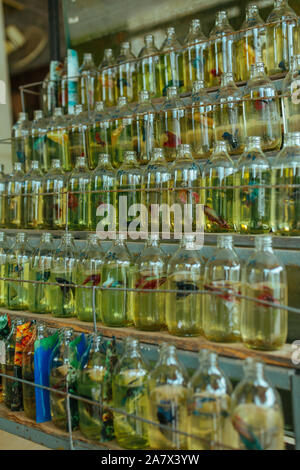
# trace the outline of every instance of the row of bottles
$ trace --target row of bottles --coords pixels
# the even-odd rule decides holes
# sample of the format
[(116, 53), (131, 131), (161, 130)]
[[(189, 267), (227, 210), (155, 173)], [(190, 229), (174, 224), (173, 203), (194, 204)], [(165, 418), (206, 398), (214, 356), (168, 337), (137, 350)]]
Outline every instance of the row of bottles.
[[(131, 211), (137, 203), (143, 208), (138, 230), (142, 232), (158, 231), (164, 233), (171, 233), (182, 230), (184, 223), (183, 214), (187, 211), (194, 232), (201, 218), (196, 207), (202, 206), (205, 232), (237, 232), (245, 234), (274, 233), (281, 235), (300, 235), (299, 219), (300, 201), (298, 187), (300, 180), (300, 132), (285, 134), (283, 148), (271, 163), (262, 150), (262, 138), (254, 136), (248, 138), (242, 156), (234, 162), (228, 152), (228, 146), (225, 140), (217, 142), (209, 159), (201, 168), (194, 159), (189, 145), (180, 145), (174, 162), (167, 163), (163, 149), (154, 149), (149, 164), (143, 167), (138, 164), (135, 152), (126, 150), (123, 163), (117, 171), (112, 167), (110, 155), (100, 153), (98, 165), (93, 172), (89, 171), (84, 157), (77, 157), (75, 171), (65, 174), (58, 159), (53, 160), (51, 169), (45, 176), (40, 172), (38, 161), (32, 161), (30, 173), (24, 174), (20, 163), (16, 163), (14, 172), (8, 179), (2, 174), (0, 178), (0, 227), (45, 229), (98, 230), (115, 232), (121, 226), (129, 229), (135, 218)], [(175, 218), (174, 204), (181, 213)], [(155, 204), (160, 207), (161, 212), (154, 212)]]
[[(182, 363), (178, 360), (176, 348), (172, 344), (163, 343), (160, 347), (158, 360), (152, 369), (143, 357), (138, 340), (129, 336), (124, 340), (122, 356), (118, 354), (113, 342), (105, 348), (102, 336), (97, 334), (91, 335), (76, 364), (73, 355), (74, 338), (73, 329), (60, 330), (58, 344), (52, 352), (48, 367), (51, 416), (53, 424), (60, 429), (68, 430), (70, 423), (73, 430), (78, 428), (86, 438), (100, 442), (115, 438), (120, 446), (127, 449), (141, 449), (145, 448), (179, 450), (208, 450), (233, 449), (256, 450), (284, 450), (284, 423), (280, 395), (265, 378), (263, 364), (249, 358), (244, 362), (244, 377), (234, 390), (230, 381), (219, 367), (217, 354), (202, 349), (199, 354), (199, 367), (190, 378)], [(22, 378), (33, 384), (23, 384), (23, 406), (26, 417), (36, 420), (35, 378), (38, 372), (34, 369), (38, 363), (42, 370), (46, 369), (47, 360), (40, 362), (33, 358), (38, 354), (37, 347), (50, 334), (44, 324), (34, 326), (34, 335), (23, 351)], [(16, 329), (25, 321), (19, 318), (13, 324), (10, 336), (5, 344), (6, 358), (1, 369), (5, 374), (10, 375), (16, 343)], [(4, 378), (4, 404), (11, 409), (11, 380)], [(83, 400), (70, 399), (70, 422), (68, 419), (66, 397), (56, 391), (78, 394)]]
[[(196, 19), (192, 20), (183, 44), (178, 41), (174, 27), (169, 27), (166, 31), (166, 36), (160, 50), (155, 46), (153, 34), (147, 34), (144, 39), (144, 45), (137, 57), (132, 53), (130, 42), (122, 42), (119, 56), (115, 60), (112, 49), (106, 49), (101, 65), (97, 69), (91, 53), (85, 54), (82, 64), (78, 71), (78, 102), (84, 105), (85, 109), (93, 109), (97, 100), (103, 100), (108, 107), (116, 105), (120, 97), (127, 97), (129, 102), (137, 101), (139, 91), (147, 90), (151, 97), (165, 96), (170, 86), (177, 86), (181, 92), (191, 92), (194, 80), (204, 80), (206, 87), (219, 86), (222, 73), (232, 72), (236, 81), (247, 81), (250, 77), (251, 64), (264, 60), (269, 75), (286, 72), (290, 69), (292, 56), (300, 52), (299, 28), (297, 15), (288, 4), (288, 0), (275, 0), (274, 9), (267, 19), (265, 25), (259, 14), (258, 6), (252, 4), (247, 7), (245, 20), (240, 31), (235, 32), (229, 22), (226, 11), (219, 11), (216, 16), (215, 25), (207, 39), (201, 29), (200, 20)], [(61, 80), (61, 98), (67, 112), (68, 96), (67, 57)], [(46, 94), (49, 87), (54, 86), (50, 83), (45, 89)]]
[(2, 277), (7, 280), (2, 284), (2, 306), (15, 310), (29, 310), (36, 313), (50, 313), (57, 317), (77, 317), (83, 321), (101, 321), (104, 325), (112, 327), (124, 327), (133, 326), (139, 330), (155, 331), (167, 328), (170, 334), (178, 336), (194, 336), (205, 335), (210, 341), (229, 342), (243, 341), (246, 346), (254, 349), (273, 350), (282, 347), (287, 338), (288, 320), (287, 311), (281, 307), (287, 305), (287, 282), (286, 271), (272, 250), (272, 238), (268, 236), (256, 237), (256, 250), (243, 268), (233, 246), (232, 235), (219, 235), (217, 248), (211, 258), (205, 263), (195, 244), (195, 235), (185, 235), (178, 249), (168, 261), (159, 243), (158, 235), (152, 235), (135, 261), (127, 248), (124, 235), (120, 235), (104, 256), (97, 235), (90, 235), (84, 255), (78, 254), (71, 234), (65, 234), (62, 238), (60, 245), (56, 250), (50, 234), (43, 234), (39, 247), (33, 252), (24, 234), (18, 234), (13, 248), (8, 248), (6, 237), (2, 234), (1, 249), (3, 253), (1, 268)]

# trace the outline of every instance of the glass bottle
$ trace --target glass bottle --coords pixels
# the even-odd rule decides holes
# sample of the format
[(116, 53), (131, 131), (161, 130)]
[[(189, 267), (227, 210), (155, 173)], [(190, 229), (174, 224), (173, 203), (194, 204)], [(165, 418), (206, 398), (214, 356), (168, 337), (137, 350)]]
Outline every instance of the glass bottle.
[(158, 234), (150, 234), (148, 239), (141, 253), (136, 261), (136, 268), (135, 289), (145, 289), (148, 292), (134, 292), (134, 326), (138, 329), (148, 331), (158, 331), (163, 329), (165, 325), (165, 293), (161, 293), (160, 290), (163, 289), (166, 283), (166, 259), (165, 255), (160, 247)]
[(63, 114), (67, 115), (68, 113), (68, 56), (66, 56), (64, 60), (64, 63), (63, 68), (61, 74), (61, 105), (63, 112)]
[(83, 57), (83, 62), (79, 69), (80, 79), (79, 83), (80, 97), (80, 102), (84, 110), (89, 112), (93, 110), (96, 101), (97, 81), (97, 68), (94, 62), (93, 55), (90, 53), (85, 53)]
[(49, 169), (49, 164), (48, 159), (46, 142), (47, 134), (49, 127), (49, 119), (45, 118), (42, 110), (35, 110), (34, 113), (34, 119), (32, 123), (31, 134), (32, 156), (32, 161), (38, 161), (41, 169), (43, 172), (47, 172)]
[(18, 120), (12, 128), (11, 136), (12, 152), (12, 163), (20, 163), (24, 167), (28, 168), (29, 163), (31, 159), (31, 155), (32, 153), (30, 136), (31, 130), (31, 123), (28, 119), (28, 113), (21, 112), (18, 116)]
[(95, 109), (90, 118), (88, 125), (88, 148), (89, 168), (94, 170), (97, 166), (98, 162), (99, 154), (104, 153), (111, 153), (111, 125), (109, 120), (109, 116), (108, 112), (104, 109), (104, 101), (100, 101), (95, 103)]
[(112, 164), (114, 168), (119, 168), (124, 160), (124, 152), (127, 151), (133, 150), (133, 131), (132, 112), (128, 105), (128, 101), (127, 97), (120, 97), (117, 103), (117, 107), (112, 114), (111, 131), (111, 144)]
[(286, 134), (290, 132), (300, 132), (300, 126), (299, 113), (300, 115), (299, 89), (300, 81), (299, 83), (300, 67), (300, 55), (296, 55), (292, 57), (290, 70), (285, 77), (283, 81), (282, 88), (282, 93), (283, 97), (281, 99), (283, 122), (284, 133)]
[(227, 73), (222, 76), (221, 83), (221, 87), (217, 93), (213, 112), (214, 130), (215, 141), (221, 140), (225, 140), (229, 147), (229, 151), (230, 155), (240, 154), (243, 150), (244, 146), (244, 124), (243, 109), (242, 94), (240, 90), (234, 82), (232, 73)]
[(166, 293), (166, 324), (170, 334), (178, 336), (199, 336), (202, 332), (203, 327), (202, 322), (202, 317), (203, 313), (202, 308), (202, 294), (197, 293), (198, 290), (203, 290), (203, 262), (196, 248), (195, 241), (195, 234), (183, 235), (179, 248), (171, 258), (168, 264), (167, 271), (167, 290), (176, 291), (171, 293)]
[(36, 421), (36, 409), (35, 388), (33, 385), (35, 381), (34, 374), (34, 347), (35, 341), (43, 339), (47, 336), (47, 329), (46, 325), (42, 323), (38, 323), (34, 328), (33, 335), (31, 339), (28, 343), (23, 351), (22, 366), (22, 379), (23, 379), (32, 383), (32, 385), (22, 383), (23, 399), (23, 404), (25, 416), (30, 419)]
[(99, 153), (98, 165), (91, 175), (91, 215), (90, 213), (91, 221), (91, 230), (99, 232), (107, 230), (105, 227), (115, 227), (117, 218), (117, 209), (116, 205), (117, 195), (115, 191), (116, 183), (116, 173), (111, 164), (111, 158), (109, 154), (103, 153)]
[(124, 345), (124, 353), (114, 369), (113, 386), (113, 399), (114, 407), (128, 414), (126, 415), (114, 412), (114, 426), (116, 439), (119, 445), (126, 449), (144, 449), (148, 444), (148, 424), (137, 419), (134, 417), (145, 418), (147, 411), (147, 390), (148, 366), (144, 361), (141, 353), (139, 343), (137, 339), (131, 337), (127, 337)]
[(212, 87), (221, 85), (220, 84), (222, 74), (230, 73), (234, 76), (236, 72), (235, 69), (235, 60), (236, 46), (235, 42), (234, 31), (229, 22), (226, 11), (217, 11), (215, 24), (209, 35), (210, 44), (208, 58), (208, 71), (210, 80), (209, 81), (208, 86)]
[[(142, 202), (147, 209), (148, 217), (148, 232), (155, 233), (170, 231), (170, 217), (168, 209), (170, 205), (170, 191), (171, 175), (164, 154), (164, 150), (160, 148), (153, 149), (151, 160), (145, 168), (142, 175), (142, 185), (143, 189), (142, 194)], [(159, 211), (160, 207), (164, 207), (168, 212)]]
[(103, 59), (99, 67), (98, 77), (99, 85), (99, 99), (104, 102), (107, 107), (115, 106), (116, 102), (115, 91), (116, 83), (116, 70), (115, 66), (116, 62), (112, 49), (105, 49)]
[(201, 201), (205, 201), (204, 212), (206, 217), (205, 228), (205, 232), (228, 232), (234, 230), (234, 209), (233, 205), (234, 201), (234, 185), (235, 167), (233, 162), (228, 154), (228, 144), (223, 140), (215, 142), (213, 153), (210, 158), (204, 166), (202, 174), (203, 187), (205, 187), (201, 196)]
[(195, 162), (192, 155), (190, 145), (180, 145), (177, 154), (176, 159), (170, 167), (171, 186), (173, 190), (170, 193), (170, 203), (172, 207), (176, 203), (176, 210), (171, 212), (171, 226), (174, 231), (175, 239), (180, 234), (196, 230), (196, 224), (198, 215), (197, 206), (199, 199), (201, 178), (201, 174), (198, 166)]
[(78, 157), (86, 157), (86, 160), (88, 160), (88, 114), (83, 111), (83, 105), (75, 105), (75, 115), (72, 121), (71, 126), (69, 130), (69, 146), (71, 165), (74, 169)]
[(54, 284), (48, 286), (48, 293), (50, 300), (51, 311), (54, 317), (71, 317), (75, 316), (75, 275), (77, 263), (77, 252), (75, 251), (74, 240), (73, 236), (69, 233), (66, 233), (62, 236), (60, 244), (57, 250), (53, 255), (53, 266), (49, 282)]
[(187, 437), (177, 431), (186, 432), (187, 422), (188, 376), (186, 370), (177, 357), (176, 347), (170, 344), (165, 343), (161, 346), (159, 359), (154, 368), (150, 373), (148, 381), (149, 397), (149, 419), (160, 426), (149, 425), (149, 444), (152, 449), (175, 450), (183, 450), (187, 448)]
[(289, 133), (284, 135), (284, 145), (282, 149), (277, 155), (272, 165), (272, 185), (275, 185), (272, 190), (271, 205), (272, 203), (272, 227), (274, 232), (279, 235), (285, 235), (300, 236), (300, 187), (295, 187), (292, 185), (300, 185), (300, 132), (294, 133)]
[[(34, 281), (38, 281), (46, 283), (50, 281), (51, 272), (53, 267), (53, 255), (55, 248), (52, 235), (49, 233), (43, 233), (38, 247), (34, 252), (30, 262), (30, 280)], [(51, 305), (49, 295), (49, 288), (46, 284), (33, 283), (29, 283), (29, 308), (30, 312), (45, 314), (51, 313)]]
[(101, 312), (100, 308), (101, 304), (101, 290), (92, 288), (100, 285), (101, 277), (101, 270), (103, 262), (104, 254), (101, 248), (97, 234), (89, 234), (87, 247), (84, 252), (84, 256), (82, 257), (77, 265), (76, 280), (76, 284), (84, 287), (76, 287), (75, 297), (76, 305), (76, 315), (79, 320), (92, 322), (94, 319), (94, 307), (95, 309), (95, 319), (100, 322), (101, 316)]
[(27, 235), (24, 233), (17, 233), (14, 243), (11, 250), (11, 254), (8, 259), (7, 277), (11, 280), (7, 282), (8, 295), (7, 293), (8, 303), (8, 308), (14, 310), (28, 310), (29, 304), (29, 282), (22, 282), (30, 279), (30, 261), (33, 253), (32, 248), (29, 243)]
[(156, 110), (150, 100), (149, 91), (144, 90), (139, 93), (139, 100), (138, 104), (133, 111), (134, 116), (133, 121), (133, 130), (134, 150), (136, 151), (139, 164), (144, 165), (149, 164), (151, 153), (157, 142), (158, 132), (158, 124), (156, 114)]
[(59, 159), (61, 163), (63, 170), (67, 172), (71, 170), (72, 168), (70, 156), (69, 141), (68, 129), (69, 123), (67, 117), (63, 115), (62, 108), (55, 108), (54, 113), (50, 122), (49, 126), (49, 130), (47, 134), (47, 153), (50, 166), (53, 159)]
[(201, 24), (199, 19), (193, 19), (189, 26), (189, 31), (185, 38), (183, 45), (183, 64), (184, 86), (184, 91), (188, 92), (192, 91), (193, 84), (195, 81), (202, 80), (207, 84), (209, 83), (209, 77), (207, 65), (208, 55), (208, 41), (201, 28)]
[(132, 289), (134, 286), (134, 268), (132, 258), (128, 250), (125, 240), (125, 234), (119, 233), (110, 250), (106, 253), (102, 267), (101, 274), (101, 283), (103, 288), (108, 288), (107, 291), (103, 289), (101, 295), (101, 309), (102, 321), (106, 326), (117, 327), (130, 326), (133, 322), (133, 293), (121, 289)]
[(178, 90), (176, 87), (170, 86), (167, 91), (167, 97), (159, 113), (160, 120), (159, 127), (159, 143), (160, 147), (164, 148), (167, 161), (174, 161), (176, 158), (176, 153), (179, 146), (184, 142), (186, 131), (186, 119), (184, 107), (185, 107), (183, 100), (180, 99), (178, 95)]
[(11, 330), (9, 335), (5, 341), (5, 362), (2, 366), (2, 372), (9, 376), (13, 378), (11, 379), (2, 376), (3, 401), (4, 405), (9, 409), (11, 409), (12, 398), (13, 398), (12, 394), (14, 371), (15, 347), (16, 339), (17, 327), (23, 324), (25, 320), (21, 318), (16, 318), (18, 319), (13, 320)]
[(144, 36), (144, 46), (141, 50), (138, 56), (137, 67), (138, 91), (139, 93), (143, 91), (148, 91), (150, 98), (159, 97), (159, 52), (155, 45), (154, 41), (154, 37), (151, 33)]
[(221, 450), (224, 442), (227, 430), (226, 424), (230, 411), (230, 399), (232, 392), (232, 385), (224, 373), (219, 367), (217, 354), (205, 349), (199, 352), (199, 367), (193, 375), (188, 384), (189, 391), (187, 428), (187, 432), (193, 436), (189, 436), (187, 440), (187, 446), (188, 450)]
[(6, 209), (6, 226), (9, 228), (13, 228), (18, 229), (22, 228), (24, 221), (24, 196), (23, 198), (24, 190), (24, 174), (21, 163), (15, 162), (13, 168), (13, 172), (8, 178), (7, 188)]
[(160, 52), (159, 63), (159, 95), (167, 96), (167, 92), (170, 87), (177, 87), (180, 94), (183, 90), (184, 85), (183, 70), (183, 66), (182, 47), (176, 36), (174, 27), (169, 27), (166, 31), (166, 37), (159, 52)]
[(243, 107), (245, 130), (247, 136), (261, 136), (262, 151), (273, 150), (279, 150), (281, 146), (281, 129), (280, 106), (279, 100), (275, 86), (265, 73), (265, 68), (263, 63), (255, 63), (251, 68), (250, 79), (245, 87), (243, 97), (245, 101), (243, 101)]
[(67, 178), (62, 169), (61, 163), (59, 159), (52, 160), (51, 168), (44, 178), (43, 183), (44, 202), (43, 207), (44, 212), (43, 217), (44, 228), (56, 230), (61, 230), (66, 228), (67, 197)]
[(136, 101), (137, 99), (136, 95), (137, 91), (137, 79), (136, 62), (136, 58), (131, 50), (131, 46), (129, 42), (121, 43), (120, 53), (116, 60), (116, 101), (121, 97), (127, 97), (128, 102)]
[(44, 80), (42, 84), (42, 105), (45, 116), (50, 117), (56, 107), (61, 105), (61, 90), (62, 88), (61, 83), (63, 72), (63, 64), (56, 60), (51, 60), (50, 65), (49, 72)]
[(276, 389), (268, 382), (264, 375), (264, 365), (252, 358), (247, 358), (244, 364), (244, 378), (237, 386), (232, 394), (231, 415), (232, 433), (230, 437), (234, 447), (241, 450), (284, 450), (284, 420), (280, 396)]
[(33, 229), (38, 229), (43, 228), (43, 177), (42, 173), (40, 169), (39, 161), (35, 160), (31, 162), (31, 168), (24, 178), (24, 228)]
[[(74, 389), (77, 376), (76, 370), (72, 366), (70, 360), (71, 359), (70, 344), (73, 339), (73, 329), (69, 328), (65, 328), (61, 333), (59, 344), (52, 353), (50, 361), (50, 365), (49, 386), (59, 391), (67, 393), (70, 389)], [(67, 431), (68, 427), (67, 402), (67, 398), (63, 395), (50, 391), (50, 403), (52, 422), (58, 428)], [(74, 415), (77, 410), (77, 400), (70, 398), (70, 405), (72, 428), (74, 427)]]
[(246, 8), (246, 17), (240, 29), (242, 30), (237, 44), (236, 59), (237, 77), (237, 81), (248, 81), (250, 77), (251, 64), (252, 65), (261, 61), (265, 64), (266, 54), (266, 29), (263, 21), (260, 16), (258, 6), (255, 4), (249, 4)]
[(186, 110), (187, 127), (186, 138), (187, 143), (191, 145), (193, 155), (195, 159), (202, 159), (209, 158), (212, 152), (213, 142), (213, 128), (214, 130), (213, 121), (213, 111), (212, 100), (205, 90), (203, 80), (193, 82), (193, 86), (190, 106)]
[[(294, 30), (298, 22), (298, 18), (295, 12), (289, 5), (287, 0), (274, 0), (274, 9), (267, 18), (266, 37), (266, 65), (269, 76), (288, 71), (289, 69), (291, 59), (294, 54)], [(272, 23), (269, 26), (268, 23)]]
[(91, 182), (90, 174), (86, 165), (86, 157), (77, 157), (75, 168), (70, 175), (68, 182), (68, 226), (70, 230), (85, 230), (89, 229), (90, 223), (90, 216), (91, 206), (90, 202), (91, 196), (90, 190)]
[(260, 301), (268, 302), (280, 305), (288, 305), (287, 276), (285, 267), (279, 261), (272, 249), (272, 236), (260, 236), (255, 238), (255, 253), (248, 259), (247, 263), (242, 272), (242, 288), (243, 294), (254, 300), (243, 299), (242, 303), (241, 322), (241, 333), (244, 344), (249, 348), (263, 350), (272, 350), (279, 349), (286, 343), (288, 327), (288, 315), (287, 311), (275, 306), (267, 305), (260, 303)]
[(82, 434), (87, 438), (94, 441), (104, 441), (111, 440), (114, 435), (113, 416), (111, 411), (105, 407), (105, 405), (112, 406), (111, 370), (115, 364), (117, 355), (116, 356), (115, 344), (111, 344), (111, 355), (109, 358), (107, 351), (105, 355), (105, 346), (101, 335), (93, 334), (90, 347), (88, 347), (88, 356), (85, 352), (80, 364), (80, 370), (78, 374), (77, 390), (79, 395), (83, 397), (98, 403), (94, 405), (83, 401), (78, 401), (79, 421), (79, 428)]
[[(10, 241), (7, 236), (4, 232), (0, 232), (0, 275), (2, 278), (6, 278), (8, 273), (7, 272), (7, 265), (9, 257), (11, 253), (11, 246)], [(3, 280), (0, 280), (0, 307), (6, 307), (8, 304), (7, 293), (7, 281)]]
[(6, 211), (7, 191), (8, 180), (8, 176), (4, 174), (4, 165), (0, 163), (0, 228), (6, 228), (6, 216), (7, 218)]
[[(141, 188), (142, 190), (142, 178), (143, 170), (138, 164), (136, 157), (136, 152), (126, 150), (123, 163), (116, 173), (116, 182), (118, 191), (117, 196), (118, 199), (117, 204), (119, 220), (119, 231), (130, 229), (130, 224), (137, 219), (137, 215), (130, 215), (130, 212), (134, 210), (134, 205), (140, 205), (142, 201)], [(143, 231), (144, 223), (144, 214), (141, 212), (140, 217), (141, 221), (140, 230)], [(140, 211), (137, 207), (135, 211)]]
[(219, 235), (217, 241), (217, 249), (211, 258), (206, 262), (204, 274), (204, 288), (207, 292), (204, 298), (203, 311), (203, 330), (207, 339), (216, 342), (237, 342), (241, 340), (240, 332), (241, 301), (235, 294), (241, 295), (241, 265), (238, 257), (233, 247), (233, 237), (230, 235)]
[(252, 233), (256, 234), (269, 232), (271, 224), (271, 171), (269, 162), (261, 149), (261, 137), (248, 137), (245, 151), (238, 161), (236, 169), (236, 175), (235, 212), (236, 226), (240, 233)]

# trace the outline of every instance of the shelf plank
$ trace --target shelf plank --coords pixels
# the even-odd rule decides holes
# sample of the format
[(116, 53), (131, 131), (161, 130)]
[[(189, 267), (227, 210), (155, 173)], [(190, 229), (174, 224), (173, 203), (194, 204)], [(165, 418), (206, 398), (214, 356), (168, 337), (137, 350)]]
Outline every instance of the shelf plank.
[[(290, 344), (285, 344), (284, 347), (277, 351), (267, 352), (248, 349), (241, 343), (216, 343), (209, 341), (203, 337), (184, 338), (170, 335), (167, 331), (153, 332), (140, 331), (133, 328), (111, 328), (98, 323), (97, 326), (99, 331), (106, 337), (110, 338), (114, 336), (119, 340), (123, 340), (129, 336), (133, 336), (139, 339), (142, 343), (154, 345), (158, 345), (165, 341), (173, 344), (179, 349), (190, 352), (197, 352), (201, 349), (205, 348), (215, 352), (222, 356), (243, 360), (248, 357), (252, 357), (261, 360), (270, 365), (292, 369), (300, 369), (300, 365), (296, 366), (291, 360), (293, 349)], [(0, 308), (1, 313), (7, 313), (13, 317), (22, 317), (33, 320), (42, 321), (52, 328), (71, 327), (77, 332), (88, 334), (94, 332), (94, 327), (93, 323), (79, 321), (77, 318), (56, 318), (51, 315), (37, 314), (21, 311), (12, 311), (4, 308)]]

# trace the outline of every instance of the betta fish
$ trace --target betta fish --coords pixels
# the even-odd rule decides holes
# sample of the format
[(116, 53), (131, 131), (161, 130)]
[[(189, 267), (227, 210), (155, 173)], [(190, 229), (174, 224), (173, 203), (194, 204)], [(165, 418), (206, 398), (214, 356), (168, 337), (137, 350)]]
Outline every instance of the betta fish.
[(158, 289), (166, 280), (166, 278), (164, 277), (157, 279), (156, 277), (152, 277), (148, 276), (150, 277), (141, 277), (137, 282), (135, 286), (135, 288), (140, 289), (150, 289), (148, 290)]
[(78, 201), (77, 197), (73, 194), (69, 194), (68, 197), (68, 208), (72, 210), (76, 209), (78, 206)]
[(16, 152), (17, 156), (18, 162), (24, 164), (25, 162), (25, 156), (23, 152), (18, 151)]
[(102, 145), (100, 146), (104, 147), (106, 146), (106, 142), (103, 141), (100, 136), (99, 132), (96, 132), (95, 135), (95, 139), (98, 145)]
[(164, 147), (171, 148), (177, 148), (182, 143), (180, 138), (175, 134), (169, 131), (167, 131), (166, 134), (167, 140), (163, 143)]
[(265, 108), (268, 104), (268, 100), (264, 99), (260, 99), (262, 100), (255, 100), (254, 104), (256, 111), (259, 111), (265, 109)]
[(205, 58), (202, 59), (201, 57), (197, 57), (189, 62), (191, 63), (191, 64), (194, 69), (199, 69), (200, 66), (205, 64)]
[(129, 85), (126, 79), (124, 78), (118, 78), (117, 81), (117, 86), (119, 90), (122, 87), (120, 86), (125, 87), (129, 87)]
[(85, 285), (92, 281), (93, 284), (91, 285), (95, 286), (99, 285), (101, 277), (101, 275), (99, 274), (94, 274), (89, 276), (84, 280), (83, 285)]
[(58, 277), (54, 279), (56, 280), (56, 282), (61, 285), (59, 286), (63, 294), (64, 295), (68, 295), (71, 291), (75, 296), (75, 286), (73, 282), (67, 281), (67, 280), (63, 278)]
[(216, 78), (216, 77), (220, 77), (221, 76), (221, 72), (219, 71), (218, 73), (216, 69), (212, 69), (210, 72), (211, 75)]
[(278, 65), (279, 68), (284, 72), (288, 71), (287, 70), (284, 62), (283, 59)]
[(187, 297), (193, 291), (197, 291), (198, 289), (196, 285), (192, 283), (183, 281), (179, 281), (177, 282), (176, 283), (177, 289), (181, 291), (188, 291), (186, 292), (178, 292), (176, 296), (176, 299), (179, 299)]
[(232, 149), (237, 149), (238, 145), (238, 129), (236, 129), (234, 136), (230, 133), (226, 131), (227, 132), (224, 132), (222, 136), (224, 140), (228, 142), (230, 145)]
[[(252, 189), (247, 189), (245, 190), (246, 196), (246, 206), (249, 207), (258, 199), (259, 195), (259, 188), (254, 188)], [(251, 179), (249, 182), (248, 186), (252, 186), (256, 184), (255, 180)]]
[[(263, 286), (260, 293), (257, 297), (258, 300), (275, 303), (279, 304), (278, 300), (274, 299), (273, 292), (270, 287), (266, 286)], [(266, 307), (270, 307), (272, 306), (266, 305), (263, 306)], [(257, 302), (258, 304), (260, 303), (258, 302)], [(262, 305), (261, 303), (260, 305)]]
[[(186, 202), (187, 204), (188, 195), (188, 191), (186, 190), (181, 190), (183, 191), (179, 191), (179, 195), (178, 196), (180, 201), (185, 204)], [(192, 192), (191, 194), (196, 203), (199, 203), (199, 196), (196, 192)]]
[(51, 275), (50, 271), (45, 271), (43, 272), (38, 272), (37, 275), (37, 281), (39, 281), (48, 282), (48, 281), (50, 277), (50, 273)]
[(218, 225), (222, 228), (226, 229), (230, 229), (230, 228), (227, 222), (221, 217), (210, 207), (205, 205), (204, 208), (204, 212), (209, 221)]
[(247, 450), (263, 450), (258, 438), (255, 435), (247, 424), (238, 416), (233, 416), (232, 419), (232, 423), (234, 428), (238, 433), (240, 438), (246, 449)]

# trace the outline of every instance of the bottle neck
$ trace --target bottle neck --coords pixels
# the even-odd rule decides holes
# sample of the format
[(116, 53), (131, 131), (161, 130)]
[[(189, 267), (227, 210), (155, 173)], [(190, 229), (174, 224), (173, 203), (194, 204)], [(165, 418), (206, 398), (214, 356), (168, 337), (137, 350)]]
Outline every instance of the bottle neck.
[(56, 159), (54, 159), (53, 161), (52, 159), (51, 169), (61, 169), (62, 167), (61, 168), (61, 164), (60, 160)]
[(287, 7), (289, 7), (288, 1), (286, 0), (275, 0), (274, 3), (274, 9), (281, 9)]
[(264, 368), (263, 364), (254, 360), (250, 358), (248, 358), (245, 362), (244, 368), (245, 380), (252, 382), (256, 380), (263, 380), (264, 378)]
[(228, 73), (224, 73), (221, 78), (221, 88), (229, 86), (237, 88), (237, 87), (234, 81), (233, 73), (231, 72), (226, 72)]
[(180, 245), (180, 249), (191, 251), (189, 250), (195, 250), (195, 236), (193, 235), (184, 235), (181, 241)]
[(61, 248), (70, 247), (73, 249), (74, 247), (74, 240), (73, 235), (69, 233), (65, 233), (62, 237), (61, 240), (61, 244), (60, 246)]
[(105, 49), (104, 54), (104, 60), (108, 62), (110, 62), (114, 61), (114, 58), (112, 49)]
[(192, 95), (194, 95), (198, 93), (203, 92), (205, 89), (204, 82), (203, 80), (199, 80), (194, 82), (193, 81)]
[(152, 49), (155, 48), (154, 41), (154, 36), (152, 35), (146, 35), (144, 39), (144, 43), (146, 48), (148, 49)]
[(250, 78), (250, 79), (265, 78), (267, 77), (265, 71), (265, 67), (263, 62), (261, 62), (251, 65)]
[(212, 160), (221, 154), (229, 158), (227, 147), (227, 143), (224, 141), (217, 141), (214, 145), (213, 152), (211, 157), (211, 161)]
[(43, 111), (41, 110), (36, 110), (34, 113), (34, 119), (35, 121), (39, 120), (43, 118)]
[(52, 234), (48, 233), (43, 233), (45, 234), (42, 234), (41, 240), (41, 244), (52, 244), (53, 240), (53, 238)]
[(294, 72), (299, 72), (300, 70), (300, 55), (294, 55), (291, 59), (291, 71)]
[(86, 54), (84, 54), (82, 66), (85, 67), (95, 67), (95, 66), (92, 54), (88, 53)]
[(97, 235), (98, 234), (89, 234), (87, 241), (88, 245), (88, 248), (99, 248), (99, 239)]
[(156, 163), (166, 163), (165, 156), (164, 158), (164, 153), (163, 149), (154, 149), (152, 153), (151, 162), (150, 162), (151, 164)]
[(86, 170), (87, 166), (86, 168), (86, 158), (84, 157), (77, 157), (75, 167), (76, 169), (85, 170)]
[(41, 324), (40, 323), (37, 327), (36, 332), (36, 340), (38, 340), (43, 339), (46, 335), (47, 329), (45, 325)]
[(62, 108), (55, 108), (53, 115), (55, 117), (59, 117), (63, 116), (63, 112)]
[(104, 103), (103, 101), (99, 101), (95, 103), (95, 110), (96, 114), (98, 111), (99, 113), (104, 111)]
[(28, 114), (23, 112), (19, 113), (18, 117), (18, 121), (27, 121), (28, 119)]
[(18, 233), (16, 236), (16, 244), (23, 244), (27, 243), (28, 239), (27, 235), (24, 233)]
[(144, 90), (139, 93), (139, 103), (143, 103), (144, 105), (144, 103), (149, 104), (151, 103), (150, 99), (150, 95), (148, 91)]
[(132, 151), (126, 151), (124, 155), (124, 164), (127, 165), (138, 165), (136, 154), (136, 152)]
[(246, 7), (246, 21), (249, 23), (255, 22), (255, 23), (259, 21), (260, 19), (258, 6), (253, 4)]
[(273, 252), (272, 245), (272, 237), (270, 236), (257, 236), (255, 240), (255, 247), (256, 251), (262, 251)]
[(192, 161), (193, 159), (192, 152), (191, 154), (191, 149), (190, 145), (186, 144), (182, 144), (179, 148), (176, 157), (176, 161)]
[(223, 29), (221, 28), (226, 27), (230, 26), (226, 11), (219, 11), (216, 16), (215, 25), (218, 29)]
[(159, 363), (161, 364), (168, 365), (173, 365), (178, 364), (177, 353), (175, 345), (165, 344), (161, 350), (160, 355)]
[(293, 133), (288, 133), (284, 135), (284, 143), (283, 147), (285, 148), (286, 147), (296, 146), (300, 147), (300, 132), (297, 132)]
[(233, 248), (233, 237), (230, 235), (219, 235), (217, 243), (217, 247), (221, 249), (227, 249), (232, 250)]
[(167, 90), (167, 100), (170, 100), (178, 98), (178, 92), (177, 87), (169, 87)]
[(250, 136), (252, 137), (248, 137), (246, 141), (245, 151), (247, 152), (254, 151), (252, 150), (262, 153), (261, 142), (261, 138), (258, 136)]
[(217, 368), (218, 366), (218, 358), (217, 354), (209, 351), (210, 350), (204, 349), (199, 352), (199, 359), (200, 367), (206, 369)]
[(132, 358), (142, 358), (141, 355), (140, 347), (139, 342), (138, 340), (134, 338), (128, 337), (126, 340), (125, 346), (124, 355), (129, 357)]

